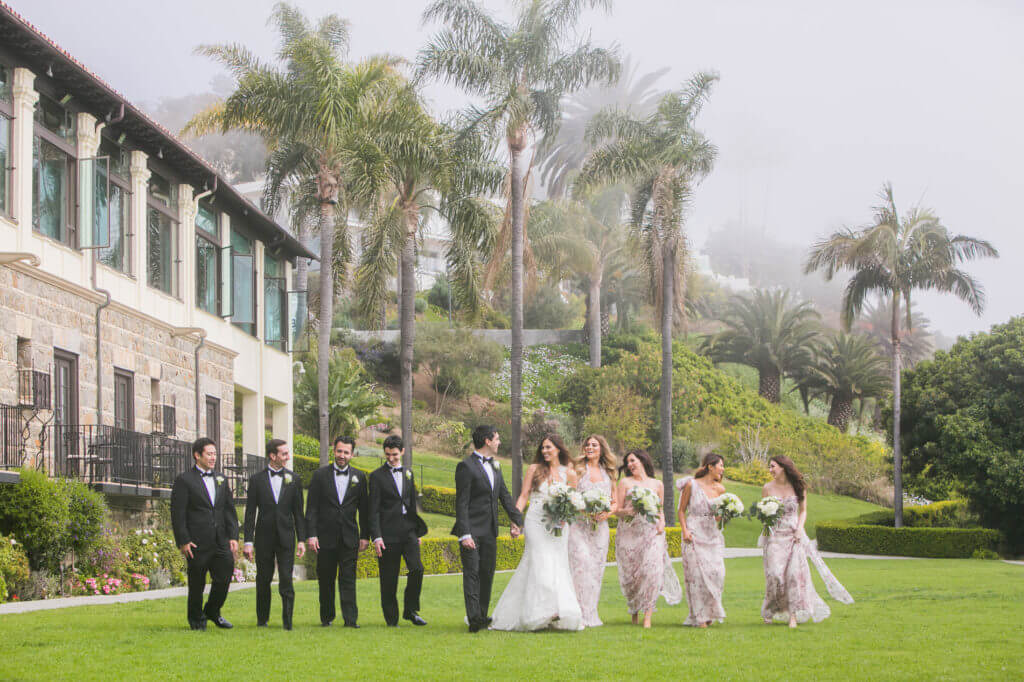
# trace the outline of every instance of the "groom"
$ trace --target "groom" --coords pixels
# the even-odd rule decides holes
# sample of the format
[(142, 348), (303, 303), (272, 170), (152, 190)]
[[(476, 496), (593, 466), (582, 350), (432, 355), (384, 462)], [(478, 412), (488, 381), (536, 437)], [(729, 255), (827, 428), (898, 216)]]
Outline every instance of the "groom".
[(491, 594), (496, 559), (499, 501), (512, 521), (511, 531), (513, 537), (518, 537), (523, 520), (522, 515), (515, 506), (494, 458), (500, 445), (500, 439), (495, 427), (482, 425), (475, 428), (472, 435), (474, 452), (456, 466), (456, 522), (451, 533), (459, 538), (461, 559), (463, 568), (463, 591), (469, 631), (476, 632), (488, 626), (492, 620), (487, 616)]

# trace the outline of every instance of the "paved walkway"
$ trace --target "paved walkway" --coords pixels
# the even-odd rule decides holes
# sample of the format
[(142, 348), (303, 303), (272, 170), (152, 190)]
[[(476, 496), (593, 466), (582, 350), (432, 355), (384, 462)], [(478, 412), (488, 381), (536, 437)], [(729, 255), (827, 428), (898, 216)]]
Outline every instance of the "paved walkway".
[[(21, 602), (13, 602), (0, 605), (0, 615), (14, 614), (82, 606), (128, 603), (160, 599), (183, 597), (187, 595), (187, 587), (176, 587), (164, 589), (100, 596), (80, 596)], [(916, 559), (914, 557), (843, 554), (828, 552), (820, 552), (824, 558), (862, 559), (871, 560), (899, 560)], [(760, 548), (742, 548), (734, 547), (725, 549), (725, 559), (759, 557), (763, 554)], [(254, 588), (256, 583), (232, 583), (230, 588), (231, 592)], [(458, 573), (436, 574), (443, 576), (462, 575)], [(1024, 565), (1023, 561), (1006, 561), (1010, 563)], [(497, 573), (511, 572), (515, 569), (506, 569)], [(608, 562), (606, 566), (616, 566), (616, 562)], [(680, 562), (681, 558), (674, 558), (673, 562)]]

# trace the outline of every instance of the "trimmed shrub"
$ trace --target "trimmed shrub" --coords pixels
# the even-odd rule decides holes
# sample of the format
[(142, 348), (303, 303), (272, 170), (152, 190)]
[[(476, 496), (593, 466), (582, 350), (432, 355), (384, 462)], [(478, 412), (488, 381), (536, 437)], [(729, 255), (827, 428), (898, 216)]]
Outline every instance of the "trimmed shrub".
[(58, 479), (54, 481), (58, 494), (66, 498), (68, 506), (68, 524), (67, 528), (68, 544), (71, 550), (78, 554), (88, 552), (100, 539), (108, 513), (104, 497), (99, 493), (91, 489), (84, 483), (68, 479)]
[(724, 474), (727, 479), (732, 481), (754, 485), (763, 485), (771, 480), (771, 476), (764, 466), (749, 464), (737, 467), (726, 466)]
[[(426, 485), (420, 489), (421, 498), (420, 502), (422, 511), (455, 517), (455, 502), (456, 492), (454, 488)], [(510, 526), (510, 521), (505, 511), (499, 504), (498, 515), (499, 526)]]
[(320, 466), (319, 457), (310, 457), (293, 453), (291, 460), (291, 468), (300, 479), (304, 489), (308, 489), (313, 474)]
[(973, 527), (951, 527), (965, 522), (963, 501), (946, 501), (918, 507), (906, 507), (904, 514), (905, 527), (894, 528), (894, 516), (892, 511), (880, 511), (841, 521), (828, 521), (817, 524), (816, 534), (819, 550), (859, 554), (892, 555), (938, 558), (970, 558), (977, 552), (995, 552), (999, 546), (1001, 536), (997, 530)]

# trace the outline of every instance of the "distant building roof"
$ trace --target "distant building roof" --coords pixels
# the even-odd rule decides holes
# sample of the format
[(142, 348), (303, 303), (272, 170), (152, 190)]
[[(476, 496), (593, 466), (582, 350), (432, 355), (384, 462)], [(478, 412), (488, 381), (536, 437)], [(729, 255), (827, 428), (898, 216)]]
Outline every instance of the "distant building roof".
[(22, 61), (22, 65), (39, 75), (44, 74), (57, 86), (73, 96), (75, 102), (99, 116), (116, 116), (124, 106), (124, 118), (115, 125), (129, 136), (134, 146), (152, 157), (162, 156), (162, 161), (181, 175), (182, 179), (200, 190), (212, 188), (217, 177), (216, 198), (228, 207), (248, 217), (248, 224), (269, 247), (288, 258), (300, 257), (314, 258), (318, 257), (286, 230), (247, 199), (207, 162), (162, 126), (154, 121), (62, 48), (18, 14), (7, 4), (0, 0), (0, 44)]

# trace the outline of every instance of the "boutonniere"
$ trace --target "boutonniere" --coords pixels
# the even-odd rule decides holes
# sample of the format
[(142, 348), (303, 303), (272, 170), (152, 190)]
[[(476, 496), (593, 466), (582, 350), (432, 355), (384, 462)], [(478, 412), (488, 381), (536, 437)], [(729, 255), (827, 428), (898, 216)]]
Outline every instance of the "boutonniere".
[(286, 473), (284, 476), (284, 482), (287, 484), (291, 484), (293, 480), (293, 478), (291, 474)]
[(405, 473), (405, 477), (407, 480), (411, 480), (412, 479), (412, 475), (410, 471), (406, 471)]
[(223, 476), (219, 475), (218, 474), (215, 478), (216, 483), (219, 485), (224, 483), (225, 479)]
[(359, 480), (357, 475), (356, 474), (352, 474), (351, 478), (351, 482), (353, 483), (357, 483), (358, 481)]

